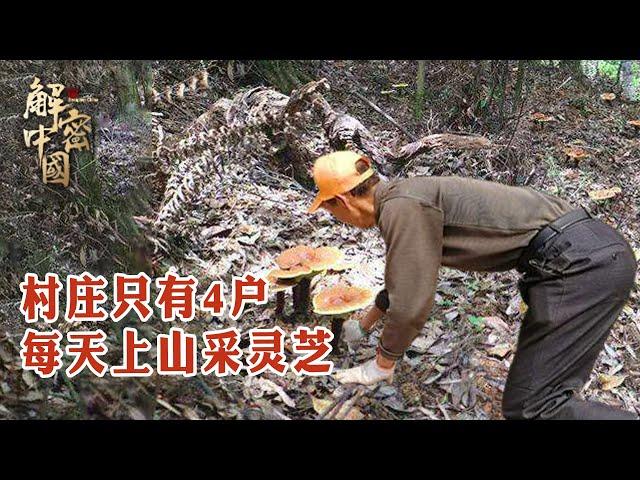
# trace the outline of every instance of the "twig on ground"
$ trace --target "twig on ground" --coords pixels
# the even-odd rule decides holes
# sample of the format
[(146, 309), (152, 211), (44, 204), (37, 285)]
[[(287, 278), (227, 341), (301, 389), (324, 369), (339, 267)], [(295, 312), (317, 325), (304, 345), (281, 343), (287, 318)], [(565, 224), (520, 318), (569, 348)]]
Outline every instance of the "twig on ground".
[(342, 395), (333, 401), (326, 410), (321, 413), (317, 418), (317, 420), (323, 420), (331, 412), (335, 409), (340, 407), (351, 395), (358, 386), (356, 383), (352, 385), (348, 385)]
[(356, 90), (353, 94), (363, 101), (380, 114), (385, 118), (397, 128), (409, 138), (415, 142), (419, 138), (412, 134), (405, 128), (398, 123), (395, 119), (385, 112), (379, 107)]

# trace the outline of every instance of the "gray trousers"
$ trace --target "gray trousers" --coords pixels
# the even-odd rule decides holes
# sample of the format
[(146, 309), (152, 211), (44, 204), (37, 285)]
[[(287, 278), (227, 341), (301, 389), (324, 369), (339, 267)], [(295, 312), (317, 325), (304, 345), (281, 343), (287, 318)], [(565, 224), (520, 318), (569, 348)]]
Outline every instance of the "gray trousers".
[(587, 381), (613, 324), (624, 306), (633, 287), (637, 265), (632, 249), (620, 233), (596, 218), (590, 218), (572, 225), (551, 239), (527, 264), (518, 268), (523, 274), (519, 282), (519, 288), (523, 299), (528, 306), (519, 335), (517, 349), (508, 375), (503, 398), (503, 413), (506, 419), (638, 419), (637, 414), (596, 402), (586, 401), (578, 397), (578, 393)]

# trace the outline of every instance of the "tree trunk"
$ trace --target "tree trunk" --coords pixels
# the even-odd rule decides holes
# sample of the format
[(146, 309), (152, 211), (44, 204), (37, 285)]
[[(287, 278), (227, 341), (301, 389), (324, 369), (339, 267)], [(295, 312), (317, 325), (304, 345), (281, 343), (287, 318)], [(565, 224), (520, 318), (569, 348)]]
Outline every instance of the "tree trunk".
[(519, 109), (521, 105), (522, 99), (522, 89), (524, 82), (526, 66), (526, 61), (521, 59), (518, 63), (518, 68), (515, 86), (514, 89), (514, 96), (512, 108), (512, 114), (515, 114)]
[(640, 72), (634, 75), (634, 63), (638, 63), (631, 60), (623, 60), (621, 65), (620, 80), (622, 91), (622, 98), (627, 101), (638, 101), (638, 88), (637, 84), (638, 80), (634, 78), (638, 76)]
[(565, 60), (560, 63), (564, 69), (568, 70), (572, 75), (575, 80), (583, 86), (587, 85), (580, 60)]
[(153, 71), (150, 61), (139, 61), (135, 63), (135, 71), (142, 88), (144, 98), (145, 108), (149, 109), (153, 102)]
[(581, 63), (581, 69), (585, 76), (588, 80), (592, 81), (596, 79), (598, 75), (598, 71), (599, 61), (595, 60), (582, 60)]
[(423, 59), (418, 62), (418, 67), (416, 83), (416, 92), (414, 108), (414, 114), (417, 121), (422, 119), (424, 105), (425, 91), (426, 63)]
[(112, 72), (114, 77), (120, 112), (126, 115), (134, 113), (140, 108), (140, 99), (138, 91), (134, 69), (130, 61), (119, 61), (112, 64)]
[(505, 111), (505, 106), (507, 94), (507, 90), (510, 76), (510, 70), (509, 61), (504, 61), (502, 67), (502, 71), (500, 77), (501, 87), (499, 109), (499, 123), (501, 127), (504, 123)]

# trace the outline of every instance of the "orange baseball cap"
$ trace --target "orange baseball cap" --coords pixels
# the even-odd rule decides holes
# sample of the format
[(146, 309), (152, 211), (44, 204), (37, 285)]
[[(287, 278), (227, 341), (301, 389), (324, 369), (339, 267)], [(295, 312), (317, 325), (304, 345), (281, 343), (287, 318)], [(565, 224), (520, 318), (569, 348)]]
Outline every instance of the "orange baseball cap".
[[(308, 213), (314, 212), (318, 209), (322, 202), (335, 196), (349, 191), (370, 177), (375, 172), (371, 167), (371, 160), (355, 152), (347, 151), (338, 151), (320, 157), (315, 161), (313, 171), (314, 181), (319, 191), (316, 197), (310, 207)], [(362, 173), (358, 173), (356, 166), (357, 160), (363, 160), (368, 164), (369, 169)]]

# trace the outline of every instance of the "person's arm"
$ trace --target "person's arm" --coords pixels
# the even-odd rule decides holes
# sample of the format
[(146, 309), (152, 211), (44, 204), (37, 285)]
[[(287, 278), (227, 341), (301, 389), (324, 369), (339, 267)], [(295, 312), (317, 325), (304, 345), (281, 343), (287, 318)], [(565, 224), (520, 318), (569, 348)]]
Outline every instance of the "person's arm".
[(417, 200), (403, 197), (387, 201), (382, 210), (379, 223), (387, 248), (385, 276), (386, 289), (378, 296), (375, 309), (381, 314), (386, 313), (387, 317), (379, 343), (376, 357), (365, 363), (352, 368), (336, 372), (336, 378), (342, 383), (358, 383), (370, 386), (381, 381), (392, 381), (395, 364), (422, 329), (432, 308), (442, 254), (444, 220), (442, 211), (421, 203)]
[(412, 198), (401, 197), (387, 201), (381, 210), (379, 225), (387, 247), (385, 274), (385, 286), (388, 298), (387, 319), (378, 345), (379, 356), (388, 361), (395, 361), (401, 358), (406, 350), (422, 329), (432, 308), (442, 256), (444, 220), (442, 211)]
[(375, 299), (374, 305), (369, 309), (365, 315), (358, 320), (359, 329), (363, 335), (365, 335), (370, 332), (385, 313), (388, 307), (388, 298), (386, 288), (378, 293)]
[(359, 321), (360, 325), (364, 332), (368, 333), (373, 329), (375, 325), (384, 314), (384, 312), (374, 305), (367, 312)]

